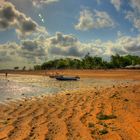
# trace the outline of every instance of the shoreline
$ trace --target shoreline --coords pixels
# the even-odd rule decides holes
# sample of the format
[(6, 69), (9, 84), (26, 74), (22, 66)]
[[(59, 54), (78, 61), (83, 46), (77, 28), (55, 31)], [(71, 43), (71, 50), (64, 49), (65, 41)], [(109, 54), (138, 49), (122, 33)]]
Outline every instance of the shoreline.
[[(136, 84), (140, 82), (140, 80), (132, 79), (121, 77), (121, 79), (117, 78), (110, 77), (110, 78), (103, 77), (101, 78), (96, 78), (88, 77), (90, 78), (85, 77), (80, 79), (80, 81), (57, 81), (56, 79), (48, 78), (50, 77), (45, 77), (45, 78), (40, 75), (32, 75), (12, 74), (8, 74), (8, 77), (4, 78), (2, 78), (6, 76), (0, 74), (0, 80), (2, 85), (0, 99), (1, 102), (8, 102), (16, 100), (26, 98), (31, 98), (40, 96), (44, 96), (50, 94), (57, 94), (61, 92), (69, 91), (78, 90), (94, 87), (100, 88), (101, 87), (110, 87), (120, 85), (123, 83), (123, 84), (127, 84), (131, 83)], [(4, 81), (2, 84), (2, 80)], [(18, 83), (19, 81), (19, 85)]]
[(50, 76), (48, 75), (59, 73), (60, 75), (73, 76), (80, 76), (82, 78), (105, 78), (114, 79), (112, 78), (119, 79), (133, 79), (140, 80), (140, 70), (138, 69), (132, 69), (134, 70), (130, 69), (131, 70), (125, 69), (112, 69), (102, 70), (104, 69), (98, 70), (74, 70), (68, 69), (66, 70), (46, 70), (30, 71), (25, 71), (19, 70), (13, 71), (15, 70), (9, 71), (0, 71), (0, 75), (1, 74), (5, 75), (6, 72), (8, 72), (8, 74), (13, 74), (30, 75), (35, 75)]
[(139, 126), (140, 128), (140, 110), (139, 106), (140, 98), (140, 84), (124, 84), (121, 86), (115, 86), (97, 89), (96, 87), (87, 89), (84, 89), (80, 91), (69, 91), (66, 93), (61, 93), (57, 95), (49, 96), (35, 99), (31, 100), (26, 99), (23, 101), (16, 102), (12, 102), (6, 105), (1, 105), (0, 116), (0, 139), (11, 140), (20, 140), (24, 139), (29, 140), (33, 139), (40, 140), (61, 140), (67, 140), (79, 139), (90, 140), (95, 139), (108, 140), (116, 140), (125, 139), (123, 140), (132, 139), (139, 139), (140, 135)]
[[(82, 77), (97, 77), (98, 79), (103, 78), (118, 80), (122, 79), (123, 80), (132, 79), (132, 82), (121, 82), (117, 85), (111, 84), (108, 86), (100, 86), (102, 85), (96, 86), (84, 87), (78, 90), (70, 90), (56, 94), (32, 98), (8, 102), (7, 104), (0, 104), (0, 139), (7, 140), (48, 140), (98, 140), (96, 139), (105, 140), (126, 140), (130, 139), (139, 140), (140, 138), (140, 130), (139, 132), (140, 124), (140, 71), (104, 71), (90, 71), (86, 70), (86, 73), (82, 71), (65, 71), (65, 70), (61, 73), (68, 75), (73, 75), (78, 73)], [(35, 73), (27, 73), (33, 75), (43, 75), (43, 71)]]

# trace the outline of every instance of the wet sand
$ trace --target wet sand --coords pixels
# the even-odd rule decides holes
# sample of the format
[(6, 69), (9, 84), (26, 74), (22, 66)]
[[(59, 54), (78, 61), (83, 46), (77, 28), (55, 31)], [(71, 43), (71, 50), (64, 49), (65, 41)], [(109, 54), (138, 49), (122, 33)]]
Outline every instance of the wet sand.
[[(138, 83), (127, 83), (115, 85), (111, 87), (99, 87), (101, 88), (91, 87), (86, 89), (81, 89), (81, 91), (69, 91), (55, 95), (38, 98), (26, 99), (22, 101), (9, 102), (7, 105), (1, 104), (0, 107), (0, 139), (5, 140), (63, 140), (127, 140), (140, 140), (140, 84), (138, 80)], [(134, 76), (132, 77), (139, 77), (139, 74)], [(128, 79), (132, 76), (127, 76)]]
[[(7, 73), (16, 74), (20, 74), (37, 75), (41, 75), (45, 76), (58, 73), (58, 74), (63, 75), (68, 75), (68, 76), (70, 75), (77, 76), (77, 75), (81, 77), (82, 78), (87, 78), (91, 77), (96, 78), (106, 78), (113, 79), (111, 78), (120, 79), (135, 79), (140, 80), (140, 69), (137, 69), (133, 70), (135, 69), (130, 70), (126, 69), (120, 69), (112, 70), (114, 69), (106, 70), (72, 70), (68, 69), (70, 70), (49, 70), (27, 71), (20, 71), (22, 70), (16, 71), (10, 71)], [(4, 71), (0, 71), (2, 73), (6, 72)]]

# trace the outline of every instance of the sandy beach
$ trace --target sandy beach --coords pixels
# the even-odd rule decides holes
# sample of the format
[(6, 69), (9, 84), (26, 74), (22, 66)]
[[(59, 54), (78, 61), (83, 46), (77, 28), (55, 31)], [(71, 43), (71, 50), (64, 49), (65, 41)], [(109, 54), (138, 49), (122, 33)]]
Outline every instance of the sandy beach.
[[(134, 70), (102, 71), (76, 71), (72, 72), (72, 71), (57, 71), (60, 73), (68, 75), (79, 75), (82, 77), (110, 78), (115, 79), (132, 79), (138, 83), (122, 83), (108, 87), (102, 87), (98, 88), (93, 86), (79, 90), (73, 90), (58, 94), (54, 95), (43, 96), (39, 98), (35, 97), (30, 99), (26, 99), (19, 101), (13, 101), (6, 104), (0, 104), (0, 139), (3, 140), (140, 140), (140, 74), (139, 70), (132, 71)], [(38, 74), (44, 74), (44, 73), (38, 72)]]
[[(27, 71), (18, 70), (16, 71), (12, 70), (14, 71), (7, 71), (8, 73), (13, 74), (21, 74), (25, 75), (23, 74), (30, 75), (41, 75), (46, 76), (58, 73), (58, 74), (62, 75), (66, 75), (71, 76), (71, 75), (76, 76), (80, 76), (82, 78), (92, 77), (93, 78), (107, 78), (114, 79), (112, 78), (119, 79), (133, 79), (140, 80), (140, 70), (138, 69), (131, 70), (130, 68), (130, 70), (126, 69), (120, 69), (112, 70), (114, 69), (102, 70), (73, 70), (67, 69), (69, 70), (65, 69), (67, 70), (49, 70)], [(1, 73), (3, 73), (6, 71), (1, 71)]]

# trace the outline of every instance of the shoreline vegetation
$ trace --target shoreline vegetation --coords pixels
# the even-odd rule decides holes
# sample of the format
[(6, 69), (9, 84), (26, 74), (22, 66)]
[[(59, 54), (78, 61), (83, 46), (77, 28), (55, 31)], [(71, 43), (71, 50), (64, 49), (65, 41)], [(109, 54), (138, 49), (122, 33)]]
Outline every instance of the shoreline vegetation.
[(96, 56), (91, 56), (88, 52), (88, 54), (84, 56), (84, 57), (80, 59), (68, 58), (63, 58), (51, 60), (49, 60), (41, 64), (34, 65), (32, 69), (31, 67), (28, 68), (25, 66), (22, 67), (16, 66), (12, 68), (6, 69), (1, 69), (0, 72), (5, 71), (25, 71), (31, 71), (36, 70), (34, 71), (43, 70), (63, 70), (63, 69), (67, 70), (71, 69), (72, 70), (100, 70), (121, 69), (140, 69), (140, 56), (128, 55), (126, 55), (122, 56), (118, 54), (114, 55), (111, 56), (108, 60), (109, 61), (104, 60), (102, 57)]
[(94, 56), (94, 57), (89, 54), (91, 53), (88, 53), (84, 58), (80, 59), (74, 59), (70, 58), (58, 59), (52, 60), (45, 62), (40, 65), (36, 65), (34, 66), (34, 70), (41, 70), (58, 69), (108, 69), (125, 68), (140, 69), (140, 57), (138, 56), (134, 56), (130, 55), (120, 56), (119, 54), (113, 55), (111, 56), (109, 61), (104, 61), (102, 57)]

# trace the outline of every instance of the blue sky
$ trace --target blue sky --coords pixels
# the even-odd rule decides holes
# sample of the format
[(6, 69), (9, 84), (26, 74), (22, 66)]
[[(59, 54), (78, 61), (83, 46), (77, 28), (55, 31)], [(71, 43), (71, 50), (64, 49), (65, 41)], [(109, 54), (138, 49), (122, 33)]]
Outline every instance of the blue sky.
[[(0, 68), (9, 68), (12, 66), (20, 65), (21, 67), (25, 65), (32, 65), (44, 62), (45, 60), (63, 57), (73, 57), (80, 58), (84, 56), (89, 51), (93, 56), (97, 55), (106, 58), (113, 54), (118, 53), (122, 55), (128, 54), (139, 55), (140, 49), (140, 45), (139, 41), (140, 37), (139, 33), (140, 31), (140, 1), (138, 0), (117, 0), (11, 0), (7, 1), (2, 0), (0, 8), (0, 61), (1, 65)], [(11, 9), (6, 11), (5, 9)], [(9, 16), (12, 16), (11, 20)]]
[[(65, 34), (73, 34), (77, 36), (81, 41), (90, 41), (94, 39), (111, 40), (117, 39), (116, 38), (118, 29), (122, 32), (127, 35), (134, 35), (138, 32), (136, 31), (131, 32), (131, 28), (133, 28), (133, 25), (126, 19), (124, 19), (125, 15), (124, 12), (132, 9), (129, 5), (129, 3), (125, 3), (125, 4), (122, 2), (123, 5), (120, 7), (122, 7), (119, 12), (115, 9), (115, 7), (111, 4), (109, 0), (102, 0), (99, 5), (96, 0), (69, 0), (71, 1), (65, 0), (61, 0), (58, 2), (52, 3), (48, 5), (43, 5), (40, 7), (34, 7), (31, 2), (30, 0), (10, 0), (16, 7), (19, 10), (24, 13), (29, 17), (30, 17), (34, 20), (40, 25), (45, 27), (51, 35), (55, 34), (57, 32), (62, 32)], [(80, 11), (84, 9), (89, 9), (92, 13), (92, 11), (96, 10), (94, 9), (107, 12), (117, 25), (115, 27), (111, 28), (107, 28), (95, 29), (87, 30), (86, 32), (75, 30), (74, 25), (77, 24), (80, 12)], [(6, 34), (9, 33), (12, 35), (7, 39), (15, 39), (15, 36), (14, 32), (8, 30), (7, 32), (5, 31)], [(39, 13), (43, 16), (45, 23), (42, 23), (41, 19), (38, 17)], [(2, 42), (7, 38), (5, 35), (5, 39), (1, 39)], [(5, 33), (0, 33), (3, 34)]]

